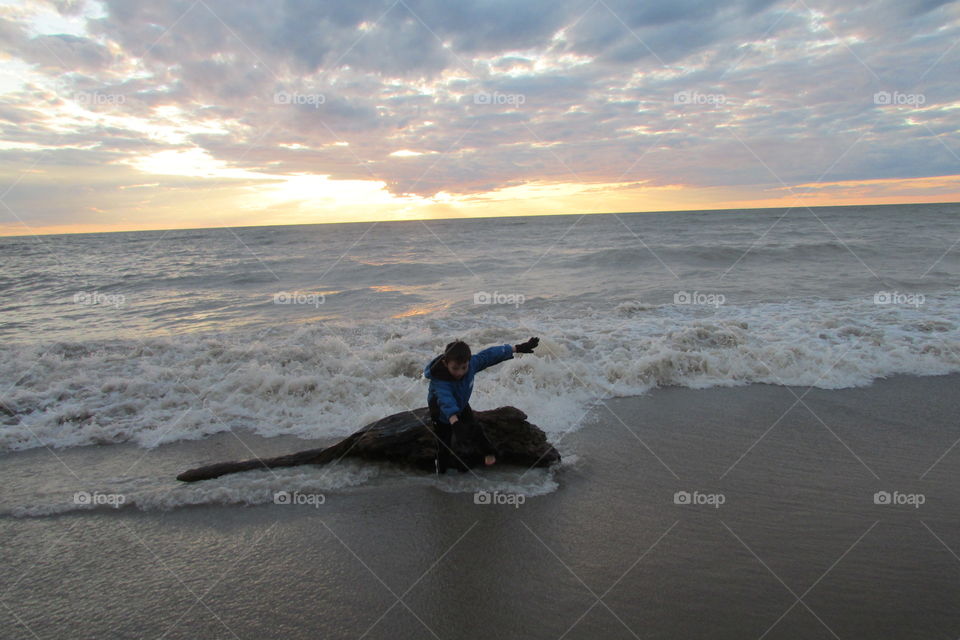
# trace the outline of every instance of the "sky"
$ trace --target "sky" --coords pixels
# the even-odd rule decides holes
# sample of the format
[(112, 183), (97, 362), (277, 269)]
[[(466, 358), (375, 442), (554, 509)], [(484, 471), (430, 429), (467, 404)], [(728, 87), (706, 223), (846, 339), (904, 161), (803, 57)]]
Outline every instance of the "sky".
[(960, 201), (960, 2), (944, 0), (351, 0), (347, 1), (261, 0), (0, 0), (0, 235), (524, 215)]

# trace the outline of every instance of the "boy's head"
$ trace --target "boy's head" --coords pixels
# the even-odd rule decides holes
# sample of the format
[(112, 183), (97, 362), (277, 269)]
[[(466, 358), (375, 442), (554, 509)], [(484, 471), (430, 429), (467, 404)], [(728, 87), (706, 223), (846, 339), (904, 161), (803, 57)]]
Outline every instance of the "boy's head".
[(447, 344), (442, 359), (447, 369), (451, 376), (457, 379), (462, 377), (466, 374), (471, 356), (471, 352), (469, 346), (464, 342), (460, 340), (455, 341)]

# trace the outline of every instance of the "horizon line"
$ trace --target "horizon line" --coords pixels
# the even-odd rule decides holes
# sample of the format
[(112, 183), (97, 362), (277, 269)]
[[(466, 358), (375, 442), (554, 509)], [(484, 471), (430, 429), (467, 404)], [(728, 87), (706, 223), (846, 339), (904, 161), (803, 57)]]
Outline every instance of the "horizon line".
[(960, 204), (957, 200), (937, 202), (911, 202), (828, 205), (803, 205), (763, 207), (734, 207), (711, 209), (675, 209), (640, 211), (614, 211), (592, 212), (550, 213), (541, 214), (461, 216), (394, 220), (389, 219), (379, 220), (312, 222), (253, 225), (228, 225), (204, 227), (182, 227), (131, 229), (110, 231), (87, 231), (46, 233), (0, 234), (0, 238), (11, 238), (108, 234), (179, 231), (194, 231), (220, 229), (250, 229), (276, 227), (290, 227), (328, 225), (342, 225), (380, 223), (406, 223), (436, 221), (536, 217), (558, 217), (562, 216), (660, 214), (669, 213), (700, 213), (730, 211), (740, 211), (744, 212), (777, 210), (876, 207)]

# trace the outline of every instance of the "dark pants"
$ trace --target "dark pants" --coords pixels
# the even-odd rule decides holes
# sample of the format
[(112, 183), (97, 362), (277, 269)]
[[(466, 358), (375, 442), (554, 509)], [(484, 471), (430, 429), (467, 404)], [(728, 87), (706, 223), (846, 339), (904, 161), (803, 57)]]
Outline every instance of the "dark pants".
[(480, 452), (481, 456), (497, 454), (495, 448), (475, 419), (472, 408), (468, 405), (458, 415), (458, 421), (454, 426), (440, 418), (441, 414), (437, 405), (431, 401), (431, 415), (438, 440), (437, 468), (440, 473), (444, 473), (448, 467), (453, 466), (463, 471), (469, 469), (469, 463), (476, 461), (460, 459), (453, 452), (453, 436), (455, 430), (458, 443), (466, 441), (472, 443), (472, 448)]

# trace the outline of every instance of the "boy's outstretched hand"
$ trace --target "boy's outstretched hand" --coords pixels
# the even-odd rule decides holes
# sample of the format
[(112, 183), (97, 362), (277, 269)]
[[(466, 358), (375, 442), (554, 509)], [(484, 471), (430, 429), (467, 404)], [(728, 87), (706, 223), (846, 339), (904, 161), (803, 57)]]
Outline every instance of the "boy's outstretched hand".
[(532, 353), (534, 348), (538, 346), (539, 342), (539, 337), (531, 337), (529, 340), (521, 344), (514, 345), (516, 352), (521, 353)]

